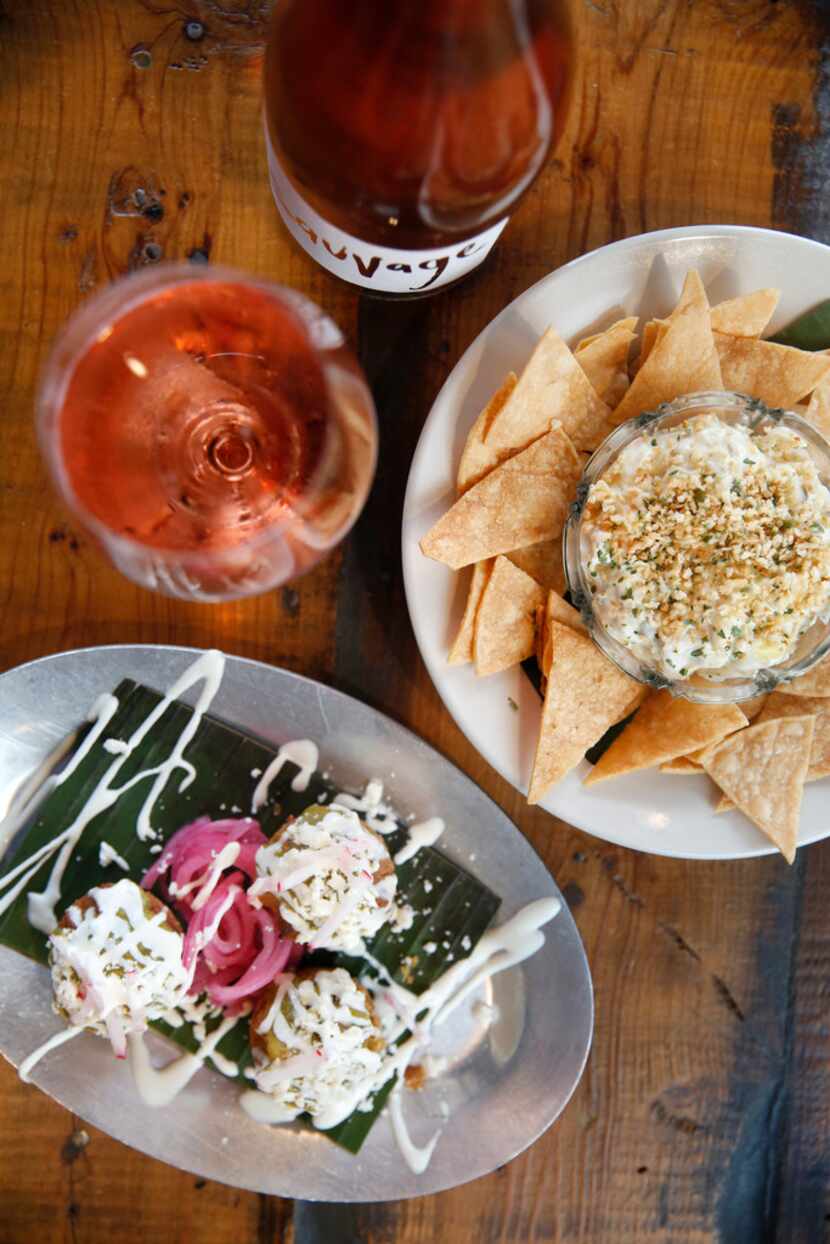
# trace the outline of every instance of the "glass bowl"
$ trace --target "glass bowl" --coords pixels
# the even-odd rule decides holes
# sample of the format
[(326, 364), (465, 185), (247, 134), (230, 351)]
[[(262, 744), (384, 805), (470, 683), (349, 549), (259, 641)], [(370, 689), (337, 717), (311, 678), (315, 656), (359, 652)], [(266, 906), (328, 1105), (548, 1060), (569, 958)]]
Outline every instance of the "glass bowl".
[(591, 486), (602, 477), (627, 446), (659, 430), (682, 423), (694, 415), (714, 414), (725, 423), (755, 431), (781, 424), (799, 434), (807, 445), (822, 483), (830, 490), (830, 446), (814, 428), (795, 412), (768, 408), (759, 400), (733, 392), (709, 391), (684, 396), (626, 422), (606, 438), (587, 463), (563, 535), (564, 566), (572, 602), (579, 609), (590, 635), (605, 655), (621, 669), (640, 682), (696, 702), (712, 704), (738, 702), (769, 691), (809, 670), (830, 652), (830, 623), (819, 619), (801, 635), (791, 656), (784, 662), (759, 669), (752, 677), (745, 673), (720, 679), (696, 673), (688, 678), (671, 679), (647, 665), (607, 632), (592, 608), (592, 594), (582, 561), (584, 510)]

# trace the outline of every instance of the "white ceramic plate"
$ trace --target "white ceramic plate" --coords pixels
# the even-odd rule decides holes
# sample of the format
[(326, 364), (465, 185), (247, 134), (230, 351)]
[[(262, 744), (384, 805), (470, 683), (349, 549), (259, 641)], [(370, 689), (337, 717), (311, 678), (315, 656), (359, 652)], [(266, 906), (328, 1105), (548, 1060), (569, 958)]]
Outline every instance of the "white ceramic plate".
[[(498, 1018), (486, 1029), (474, 1008), (475, 997), (449, 1021), (434, 1052), (447, 1057), (447, 1070), (405, 1102), (416, 1143), (424, 1143), (442, 1120), (442, 1101), (452, 1110), (427, 1172), (412, 1175), (397, 1150), (388, 1118), (381, 1116), (357, 1157), (320, 1134), (296, 1125), (268, 1129), (253, 1122), (238, 1106), (238, 1085), (207, 1068), (199, 1072), (170, 1108), (155, 1110), (139, 1101), (127, 1067), (112, 1057), (106, 1042), (87, 1033), (48, 1055), (33, 1071), (34, 1083), (73, 1112), (127, 1144), (180, 1168), (232, 1185), (286, 1197), (349, 1202), (389, 1200), (436, 1192), (481, 1176), (510, 1160), (550, 1125), (564, 1107), (580, 1078), (591, 1041), (593, 1006), (589, 967), (573, 920), (566, 904), (545, 930), (545, 945), (523, 964), (500, 973), (477, 996), (496, 1005)], [(559, 893), (544, 865), (512, 823), (469, 779), (410, 731), (353, 698), (294, 673), (230, 656), (211, 713), (278, 747), (289, 738), (312, 738), (319, 744), (322, 764), (345, 789), (361, 789), (369, 775), (381, 778), (394, 805), (421, 818), (441, 814), (448, 824), (439, 847), (502, 897), (497, 923), (534, 899)], [(198, 655), (182, 647), (118, 646), (66, 652), (22, 666), (0, 677), (0, 812), (4, 812), (15, 789), (82, 720), (96, 696), (128, 677), (164, 691)], [(0, 1053), (15, 1065), (63, 1025), (52, 1012), (49, 975), (43, 966), (0, 946)], [(171, 1048), (158, 1037), (154, 1047), (166, 1058)]]
[[(447, 666), (446, 653), (463, 611), (469, 571), (457, 574), (420, 554), (417, 542), (452, 503), (456, 468), (469, 427), (509, 369), (520, 372), (540, 334), (551, 324), (570, 342), (599, 330), (625, 315), (639, 314), (644, 319), (667, 314), (677, 301), (687, 269), (699, 269), (712, 303), (767, 286), (779, 287), (783, 294), (769, 333), (830, 295), (830, 247), (785, 233), (733, 226), (708, 226), (659, 231), (612, 244), (563, 266), (526, 291), (489, 324), (464, 354), (439, 394), (426, 423), (412, 463), (405, 501), (402, 536), (404, 577), (409, 610), (420, 651), (443, 702), (473, 745), (504, 778), (523, 792), (527, 790), (540, 716), (539, 698), (520, 668), (477, 680), (470, 666)], [(711, 788), (704, 778), (663, 775), (656, 770), (628, 776), (593, 789), (582, 786), (587, 760), (553, 789), (541, 806), (572, 824), (610, 842), (656, 854), (707, 859), (757, 856), (775, 851), (766, 838), (738, 812), (714, 815)], [(830, 834), (827, 779), (805, 787), (799, 845), (810, 843)]]

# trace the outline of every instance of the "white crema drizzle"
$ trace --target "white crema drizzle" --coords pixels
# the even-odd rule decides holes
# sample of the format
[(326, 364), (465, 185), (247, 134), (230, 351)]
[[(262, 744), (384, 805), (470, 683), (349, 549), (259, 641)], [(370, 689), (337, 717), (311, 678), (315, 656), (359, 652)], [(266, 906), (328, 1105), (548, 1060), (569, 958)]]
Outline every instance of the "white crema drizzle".
[[(402, 1155), (416, 1174), (426, 1169), (442, 1129), (438, 1129), (424, 1147), (415, 1146), (407, 1131), (401, 1098), (404, 1071), (418, 1052), (428, 1048), (433, 1029), (447, 1018), (462, 1002), (495, 975), (527, 959), (540, 949), (545, 940), (541, 928), (558, 914), (562, 906), (557, 898), (551, 897), (530, 903), (502, 925), (485, 933), (468, 957), (451, 966), (427, 991), (417, 997), (386, 977), (384, 988), (374, 1001), (387, 1045), (376, 1070), (367, 1072), (360, 1086), (360, 1093), (336, 1099), (341, 1115), (329, 1101), (325, 1124), (315, 1117), (317, 1127), (331, 1127), (345, 1118), (396, 1074), (398, 1079), (390, 1097), (390, 1120)], [(284, 1101), (274, 1094), (272, 1086), (258, 1074), (258, 1089), (242, 1095), (242, 1108), (260, 1123), (287, 1122)], [(299, 1063), (295, 1075), (302, 1074)]]
[[(139, 839), (148, 840), (155, 836), (149, 821), (153, 806), (174, 772), (179, 768), (186, 773), (178, 790), (184, 791), (196, 775), (194, 767), (182, 757), (220, 685), (224, 667), (224, 654), (214, 650), (203, 653), (177, 680), (119, 750), (73, 822), (60, 834), (14, 868), (0, 880), (0, 891), (6, 891), (0, 899), (0, 916), (6, 911), (46, 860), (57, 854), (45, 890), (28, 894), (28, 916), (31, 924), (48, 935), (57, 923), (55, 908), (60, 898), (65, 869), (85, 829), (94, 818), (111, 807), (124, 792), (149, 777), (155, 778), (137, 816), (136, 831)], [(160, 765), (140, 772), (121, 786), (115, 786), (115, 780), (127, 759), (178, 697), (198, 682), (203, 682), (193, 713), (185, 724), (168, 758)], [(67, 767), (51, 783), (57, 785), (66, 780), (104, 731), (118, 707), (117, 699), (110, 695), (98, 699), (89, 714), (94, 725)]]
[(291, 788), (296, 792), (301, 792), (306, 790), (319, 762), (319, 751), (316, 744), (309, 740), (293, 740), (284, 744), (259, 779), (252, 796), (252, 813), (256, 814), (259, 809), (266, 803), (270, 786), (286, 763), (293, 763), (299, 770), (291, 782)]
[[(229, 1078), (236, 1078), (240, 1072), (238, 1063), (224, 1055), (216, 1048), (216, 1044), (227, 1031), (228, 1027), (213, 1041), (215, 1026), (223, 1020), (224, 1008), (211, 1002), (206, 993), (196, 997), (188, 994), (176, 1004), (176, 1008), (163, 1018), (171, 1028), (178, 1029), (186, 1023), (191, 1025), (194, 1038), (199, 1044), (198, 1055), (200, 1062), (207, 1060), (223, 1075)], [(136, 1078), (137, 1087), (144, 1100), (151, 1105), (155, 1105), (156, 1090), (150, 1090), (150, 1099), (144, 1096), (143, 1087), (151, 1081), (155, 1082), (155, 1068), (140, 1072), (140, 1081)], [(134, 1073), (137, 1065), (144, 1066), (149, 1060), (140, 1052), (131, 1054), (131, 1067)], [(250, 1007), (246, 1005), (234, 1013), (233, 1020), (238, 1021), (250, 1012)], [(173, 1078), (171, 1074), (164, 1083), (169, 1083)], [(208, 1031), (208, 1024), (213, 1024), (214, 1028)]]
[(282, 919), (295, 931), (297, 941), (312, 948), (324, 948), (360, 952), (363, 938), (373, 937), (390, 917), (398, 881), (394, 872), (376, 881), (375, 874), (391, 860), (383, 842), (366, 829), (355, 812), (334, 804), (321, 811), (319, 818), (304, 815), (293, 821), (278, 839), (258, 849), (256, 859), (258, 876), (248, 892), (253, 900), (269, 893), (276, 898)]
[(129, 864), (108, 842), (102, 841), (99, 846), (98, 860), (101, 867), (107, 867), (113, 863), (117, 864), (124, 872), (129, 872)]
[(356, 811), (372, 830), (383, 835), (390, 834), (399, 828), (397, 815), (395, 809), (383, 800), (384, 786), (379, 778), (371, 778), (366, 784), (363, 794), (358, 796), (342, 791), (336, 794), (333, 802), (340, 806)]
[(270, 1009), (257, 1027), (257, 1033), (274, 1036), (289, 1052), (288, 1057), (272, 1061), (260, 1050), (254, 1049), (254, 1073), (258, 1090), (244, 1092), (241, 1099), (243, 1109), (261, 1122), (288, 1122), (307, 1111), (319, 1128), (331, 1128), (349, 1116), (366, 1096), (366, 1081), (374, 1081), (383, 1064), (383, 1053), (367, 1047), (368, 1039), (384, 1040), (368, 1012), (366, 995), (348, 973), (340, 968), (317, 971), (313, 977), (300, 980), (291, 975), (280, 977)]
[(171, 882), (169, 888), (170, 895), (175, 898), (185, 897), (197, 889), (198, 892), (190, 903), (194, 911), (200, 910), (208, 901), (220, 880), (223, 872), (235, 863), (241, 850), (239, 842), (230, 841), (219, 852), (215, 853), (211, 864), (204, 873), (185, 885), (177, 886), (175, 882)]
[[(67, 910), (71, 926), (56, 928), (48, 941), (55, 1010), (75, 1029), (86, 1029), (103, 1036), (109, 1036), (115, 1047), (123, 1047), (127, 1035), (144, 1031), (151, 1020), (165, 1018), (183, 1000), (191, 979), (182, 961), (183, 934), (165, 924), (169, 913), (164, 908), (149, 916), (144, 909), (150, 897), (132, 880), (124, 879), (111, 886), (95, 887), (89, 895), (95, 905), (82, 909), (74, 904)], [(53, 1038), (27, 1058), (19, 1072), (24, 1080), (39, 1058), (58, 1042)]]
[(213, 1058), (217, 1044), (238, 1021), (239, 1016), (235, 1014), (224, 1019), (201, 1043), (196, 1052), (179, 1056), (160, 1069), (153, 1066), (142, 1034), (132, 1034), (128, 1039), (130, 1064), (134, 1080), (142, 1100), (150, 1107), (163, 1107), (169, 1105), (187, 1085), (207, 1058)]
[[(62, 784), (77, 768), (101, 736), (118, 708), (118, 699), (109, 693), (99, 697), (90, 708), (86, 720), (92, 724), (86, 736), (62, 771), (56, 774), (48, 772), (65, 754), (74, 741), (75, 735), (60, 745), (30, 777), (15, 797), (7, 815), (0, 823), (0, 856), (4, 852), (8, 844), (33, 813), (36, 806), (54, 789)], [(47, 844), (0, 879), (0, 892), (17, 882), (0, 900), (0, 916), (12, 904), (43, 863), (58, 847), (56, 840)]]
[[(332, 806), (344, 807), (356, 812), (367, 826), (376, 833), (386, 836), (401, 828), (401, 817), (395, 808), (384, 800), (384, 786), (382, 780), (372, 777), (366, 784), (363, 793), (359, 795), (341, 791), (335, 795)], [(413, 857), (422, 846), (430, 845), (436, 841), (445, 828), (444, 823), (439, 817), (411, 827), (408, 831), (410, 838), (394, 857), (394, 863), (398, 865)], [(396, 903), (389, 917), (389, 923), (396, 932), (405, 931), (413, 925), (415, 913), (411, 905)]]
[(396, 865), (401, 865), (413, 858), (422, 847), (434, 845), (445, 831), (445, 823), (441, 817), (432, 817), (425, 821), (411, 826), (408, 830), (408, 838), (406, 844), (395, 854), (394, 861)]
[[(198, 997), (187, 996), (178, 1004), (175, 1011), (164, 1018), (171, 1028), (180, 1028), (186, 1023), (191, 1024), (194, 1037), (200, 1046), (199, 1053), (203, 1060), (208, 1059), (218, 1071), (225, 1076), (231, 1078), (238, 1076), (240, 1070), (238, 1064), (215, 1048), (216, 1042), (206, 1045), (213, 1035), (213, 1030), (208, 1031), (208, 1024), (221, 1022), (224, 1012), (222, 1007), (211, 1002), (207, 994), (202, 994)], [(250, 1012), (250, 1007), (246, 1005), (234, 1013), (234, 1019), (238, 1021)], [(136, 1057), (130, 1060), (134, 1071), (136, 1063)], [(141, 1062), (142, 1058), (140, 1053), (137, 1057)]]
[[(379, 778), (372, 778), (367, 783), (362, 795), (357, 796), (346, 792), (337, 792), (333, 803), (353, 810), (358, 813), (368, 826), (376, 832), (385, 835), (400, 829), (400, 818), (394, 807), (384, 800), (384, 784)], [(414, 857), (422, 847), (434, 845), (442, 835), (446, 827), (442, 817), (433, 817), (407, 827), (407, 841), (394, 857), (395, 865), (401, 865)]]

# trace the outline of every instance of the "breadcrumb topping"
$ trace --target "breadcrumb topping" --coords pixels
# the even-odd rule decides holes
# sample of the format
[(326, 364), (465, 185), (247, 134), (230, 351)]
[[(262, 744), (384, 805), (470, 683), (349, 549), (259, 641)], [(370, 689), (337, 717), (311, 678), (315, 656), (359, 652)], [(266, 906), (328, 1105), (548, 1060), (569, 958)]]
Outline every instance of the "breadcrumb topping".
[(597, 616), (608, 632), (656, 670), (673, 679), (700, 671), (716, 678), (751, 672), (787, 659), (801, 636), (830, 606), (830, 494), (822, 483), (805, 440), (789, 428), (778, 426), (754, 434), (742, 426), (728, 425), (713, 415), (700, 415), (670, 429), (662, 429), (629, 445), (590, 491), (583, 523), (583, 553)]

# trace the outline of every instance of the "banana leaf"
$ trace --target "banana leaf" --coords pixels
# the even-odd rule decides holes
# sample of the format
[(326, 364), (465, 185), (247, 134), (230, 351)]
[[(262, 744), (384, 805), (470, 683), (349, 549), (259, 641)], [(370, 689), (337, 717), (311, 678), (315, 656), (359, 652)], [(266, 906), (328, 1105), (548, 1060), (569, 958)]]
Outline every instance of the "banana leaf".
[(820, 303), (791, 322), (784, 328), (768, 339), (772, 342), (815, 352), (830, 348), (830, 298)]

